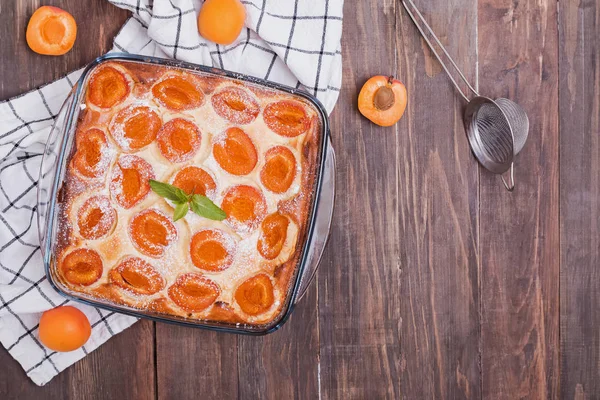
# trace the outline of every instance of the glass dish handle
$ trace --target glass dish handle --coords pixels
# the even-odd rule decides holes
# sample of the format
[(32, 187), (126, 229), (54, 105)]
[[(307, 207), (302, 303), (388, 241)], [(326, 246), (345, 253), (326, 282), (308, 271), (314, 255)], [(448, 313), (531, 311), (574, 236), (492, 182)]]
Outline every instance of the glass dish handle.
[(46, 230), (49, 216), (48, 209), (54, 196), (53, 187), (57, 171), (57, 166), (63, 141), (67, 137), (67, 132), (65, 132), (68, 112), (75, 98), (74, 94), (77, 88), (77, 83), (69, 93), (57, 115), (50, 131), (45, 147), (40, 168), (37, 197), (37, 214), (38, 230), (41, 247), (43, 252), (45, 248), (47, 235)]
[(336, 159), (334, 150), (330, 138), (329, 140), (325, 163), (324, 174), (322, 182), (319, 204), (316, 213), (315, 224), (311, 246), (308, 253), (306, 265), (301, 278), (295, 304), (305, 295), (309, 286), (313, 279), (322, 257), (329, 236), (331, 224), (333, 216), (335, 197), (335, 177)]

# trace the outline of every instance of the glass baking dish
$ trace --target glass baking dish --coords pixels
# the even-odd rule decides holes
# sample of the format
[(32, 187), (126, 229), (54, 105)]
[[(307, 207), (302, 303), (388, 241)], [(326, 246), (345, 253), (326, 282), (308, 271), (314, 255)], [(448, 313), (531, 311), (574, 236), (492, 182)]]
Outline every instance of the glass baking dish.
[[(322, 105), (314, 96), (293, 88), (232, 72), (173, 60), (127, 54), (113, 53), (98, 58), (88, 65), (66, 99), (54, 123), (47, 142), (40, 171), (40, 178), (38, 188), (38, 225), (41, 248), (46, 274), (49, 281), (58, 292), (69, 299), (93, 306), (137, 317), (189, 326), (233, 333), (256, 335), (271, 333), (279, 328), (288, 318), (294, 306), (305, 293), (315, 273), (328, 238), (333, 211), (335, 191), (335, 155), (330, 143), (328, 117)], [(140, 309), (115, 303), (75, 291), (63, 284), (61, 279), (57, 276), (55, 250), (57, 243), (58, 218), (60, 214), (60, 193), (65, 176), (68, 159), (72, 152), (77, 121), (85, 95), (85, 88), (91, 72), (101, 64), (110, 61), (119, 61), (155, 65), (181, 70), (209, 77), (213, 76), (229, 79), (236, 82), (286, 93), (312, 103), (320, 116), (321, 130), (316, 166), (317, 175), (314, 184), (312, 201), (309, 208), (307, 228), (303, 242), (298, 242), (301, 252), (299, 261), (289, 285), (285, 303), (277, 317), (266, 325), (234, 324), (192, 319)]]

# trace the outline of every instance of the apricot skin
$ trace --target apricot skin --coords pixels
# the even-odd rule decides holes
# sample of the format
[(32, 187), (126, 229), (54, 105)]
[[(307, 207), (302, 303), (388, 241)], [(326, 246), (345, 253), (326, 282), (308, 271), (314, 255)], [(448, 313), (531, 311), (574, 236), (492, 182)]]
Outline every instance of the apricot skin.
[[(407, 104), (407, 90), (403, 83), (393, 78), (379, 75), (370, 78), (363, 86), (359, 94), (358, 101), (358, 107), (361, 114), (374, 123), (380, 126), (386, 127), (391, 126), (398, 122), (403, 115)], [(383, 87), (387, 87), (392, 90), (394, 97), (394, 103), (388, 108), (384, 110), (377, 107), (375, 100), (376, 92)]]
[(200, 10), (198, 17), (198, 30), (201, 36), (217, 44), (226, 45), (233, 43), (243, 29), (246, 16), (244, 5), (238, 0), (206, 0)]
[(75, 307), (69, 306), (60, 306), (43, 313), (40, 319), (38, 333), (40, 341), (47, 347), (52, 350), (60, 352), (69, 352), (77, 349), (85, 344), (90, 337), (92, 328), (88, 319), (84, 313)]

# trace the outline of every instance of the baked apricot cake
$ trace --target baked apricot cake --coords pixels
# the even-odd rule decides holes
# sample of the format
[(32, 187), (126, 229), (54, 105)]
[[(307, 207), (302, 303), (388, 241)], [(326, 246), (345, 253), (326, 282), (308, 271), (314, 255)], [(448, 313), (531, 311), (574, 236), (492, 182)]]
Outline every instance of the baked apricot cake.
[[(322, 126), (319, 112), (313, 104), (299, 96), (264, 88), (234, 79), (153, 64), (113, 60), (96, 65), (87, 78), (75, 130), (75, 140), (59, 195), (59, 212), (54, 273), (63, 285), (87, 298), (170, 316), (229, 324), (266, 325), (277, 319), (289, 298), (307, 233), (315, 183)], [(218, 210), (217, 217), (203, 214), (203, 207)], [(176, 191), (170, 195), (157, 190), (164, 186)]]

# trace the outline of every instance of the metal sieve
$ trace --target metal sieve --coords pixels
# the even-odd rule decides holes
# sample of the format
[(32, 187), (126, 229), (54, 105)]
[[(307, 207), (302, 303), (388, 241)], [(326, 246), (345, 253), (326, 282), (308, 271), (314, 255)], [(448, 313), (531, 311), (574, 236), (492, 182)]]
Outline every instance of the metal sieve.
[[(452, 82), (454, 86), (467, 103), (463, 118), (467, 135), (471, 149), (480, 164), (492, 173), (500, 174), (503, 183), (507, 190), (513, 191), (515, 186), (514, 179), (514, 159), (524, 146), (528, 136), (529, 122), (527, 115), (523, 108), (509, 99), (501, 98), (494, 100), (480, 95), (469, 82), (449, 54), (412, 0), (401, 0), (402, 4), (422, 36)], [(426, 29), (437, 44), (474, 97), (469, 100), (469, 92), (466, 93), (461, 89), (426, 34)], [(503, 174), (510, 169), (510, 181), (506, 181)]]

